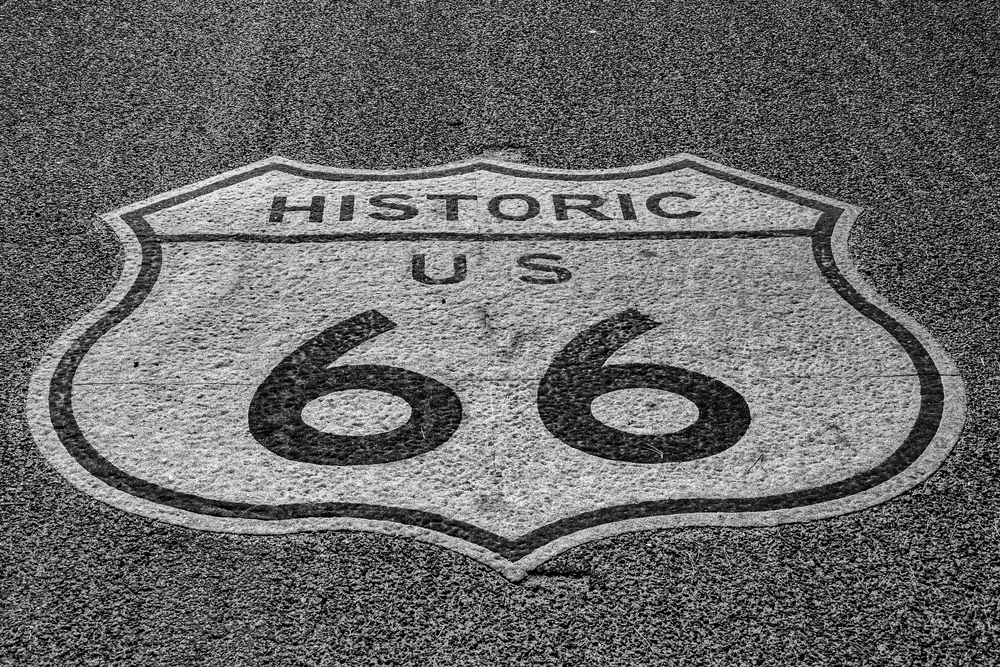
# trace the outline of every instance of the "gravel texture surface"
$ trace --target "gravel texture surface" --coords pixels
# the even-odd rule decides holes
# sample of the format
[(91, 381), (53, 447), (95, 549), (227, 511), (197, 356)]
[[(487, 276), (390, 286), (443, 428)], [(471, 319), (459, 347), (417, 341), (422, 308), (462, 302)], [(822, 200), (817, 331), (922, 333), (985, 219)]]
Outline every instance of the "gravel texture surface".
[[(1000, 251), (998, 197), (1000, 20), (989, 2), (908, 3), (508, 2), (65, 3), (10, 0), (0, 8), (0, 244), (0, 359), (0, 578), (0, 665), (661, 664), (986, 664), (1000, 659), (1000, 495), (998, 491), (1000, 415)], [(351, 169), (416, 167), (496, 153), (545, 167), (599, 168), (647, 162), (685, 151), (865, 207), (854, 242), (856, 261), (875, 288), (928, 328), (959, 364), (970, 397), (965, 434), (937, 474), (917, 489), (874, 509), (824, 521), (762, 529), (692, 529), (634, 534), (573, 548), (518, 585), (466, 557), (426, 544), (363, 534), (326, 533), (271, 537), (200, 533), (124, 514), (73, 489), (39, 457), (24, 420), (24, 392), (31, 372), (46, 348), (115, 284), (119, 247), (97, 214), (271, 155)]]

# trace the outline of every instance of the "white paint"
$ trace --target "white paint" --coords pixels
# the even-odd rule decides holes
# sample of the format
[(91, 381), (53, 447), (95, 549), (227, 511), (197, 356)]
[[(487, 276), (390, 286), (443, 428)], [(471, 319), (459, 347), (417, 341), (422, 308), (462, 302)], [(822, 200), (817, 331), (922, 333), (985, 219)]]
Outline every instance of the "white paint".
[(607, 425), (629, 433), (649, 435), (677, 432), (692, 425), (699, 418), (699, 410), (695, 404), (679, 395), (655, 389), (627, 389), (605, 393), (591, 403), (591, 411), (594, 417)]
[[(605, 506), (675, 498), (750, 497), (810, 489), (861, 473), (891, 454), (907, 436), (919, 406), (919, 383), (912, 364), (897, 342), (834, 292), (816, 269), (809, 238), (638, 241), (419, 241), (262, 244), (225, 242), (163, 244), (162, 272), (150, 295), (131, 316), (100, 338), (81, 363), (73, 385), (76, 419), (92, 446), (126, 473), (175, 490), (220, 500), (257, 503), (330, 502), (370, 503), (437, 513), (513, 538), (552, 522)], [(391, 191), (419, 197), (429, 192), (530, 192), (542, 202), (561, 192), (593, 192), (612, 200), (620, 192), (688, 190), (701, 215), (685, 220), (656, 217), (637, 209), (638, 219), (601, 222), (578, 216), (559, 222), (550, 215), (522, 223), (495, 220), (480, 209), (453, 222), (423, 203), (417, 218), (395, 223), (360, 217), (352, 221), (311, 223), (307, 213), (288, 213), (280, 226), (268, 223), (267, 208), (276, 192), (301, 205), (318, 192), (332, 201), (349, 190), (361, 199), (386, 190), (386, 183), (317, 181), (274, 171), (146, 216), (157, 233), (263, 233), (613, 231), (686, 230), (713, 232), (812, 228), (816, 211), (688, 169), (652, 177), (574, 181), (575, 173), (562, 174), (558, 181), (483, 173), (391, 182)], [(450, 385), (462, 401), (464, 418), (452, 439), (434, 451), (391, 464), (341, 467), (296, 463), (261, 448), (248, 431), (246, 416), (252, 394), (274, 365), (318, 331), (372, 307), (391, 318), (398, 327), (358, 347), (334, 363), (398, 365)], [(662, 324), (622, 348), (607, 364), (654, 363), (679, 366), (723, 381), (745, 396), (754, 418), (745, 438), (721, 454), (685, 463), (645, 465), (614, 462), (571, 449), (548, 433), (533, 407), (538, 383), (556, 353), (581, 330), (625, 308), (637, 308)], [(946, 412), (933, 443), (913, 466), (875, 489), (808, 507), (759, 513), (669, 515), (599, 525), (556, 539), (515, 564), (460, 539), (414, 526), (345, 517), (263, 521), (202, 516), (122, 493), (93, 478), (65, 451), (48, 416), (48, 385), (57, 361), (84, 330), (120, 302), (138, 273), (140, 257), (136, 239), (118, 216), (108, 217), (126, 249), (122, 279), (110, 296), (64, 335), (33, 377), (28, 413), (39, 448), (72, 482), (106, 502), (139, 514), (203, 529), (267, 533), (325, 529), (363, 529), (426, 539), (475, 556), (513, 578), (574, 544), (631, 530), (697, 524), (766, 525), (854, 511), (905, 491), (934, 471), (958, 437), (964, 418), (964, 391), (951, 360), (919, 326), (871, 292), (853, 269), (845, 241), (858, 210), (840, 203), (847, 210), (836, 228), (833, 248), (837, 264), (856, 289), (907, 327), (929, 349), (946, 385)], [(382, 393), (344, 392), (312, 402), (302, 414), (308, 423), (331, 433), (354, 434), (384, 432), (406, 422), (410, 408)], [(591, 408), (601, 421), (632, 432), (664, 432), (682, 428), (698, 417), (693, 405), (673, 396), (645, 409), (654, 392), (630, 391), (603, 395)], [(516, 258), (528, 252), (558, 254), (574, 278), (557, 285), (526, 284)], [(427, 254), (429, 275), (448, 275), (452, 255), (466, 254), (469, 276), (459, 285), (422, 285), (408, 275), (413, 253)], [(233, 172), (124, 209), (120, 214), (232, 176)], [(785, 187), (787, 191), (831, 204), (837, 202)]]
[(323, 432), (340, 435), (361, 436), (387, 432), (404, 425), (410, 419), (411, 411), (409, 405), (402, 399), (386, 392), (361, 390), (345, 390), (328, 394), (312, 401), (303, 408), (301, 415), (305, 423)]

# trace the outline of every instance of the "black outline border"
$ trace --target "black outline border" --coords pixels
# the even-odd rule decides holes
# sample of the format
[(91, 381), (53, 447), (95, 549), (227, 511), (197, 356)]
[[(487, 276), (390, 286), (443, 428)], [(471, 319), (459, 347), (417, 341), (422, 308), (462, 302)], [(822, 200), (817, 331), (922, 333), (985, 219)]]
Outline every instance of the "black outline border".
[[(50, 381), (49, 406), (53, 427), (66, 450), (90, 474), (117, 490), (161, 505), (214, 517), (265, 520), (342, 517), (393, 522), (420, 527), (467, 541), (515, 562), (547, 544), (583, 529), (630, 519), (687, 513), (754, 512), (791, 509), (839, 499), (871, 489), (906, 470), (925, 451), (941, 425), (945, 396), (942, 378), (929, 352), (910, 331), (855, 290), (835, 264), (832, 245), (833, 228), (845, 210), (771, 185), (764, 184), (686, 159), (639, 170), (592, 174), (550, 173), (480, 162), (418, 173), (331, 173), (277, 162), (263, 165), (121, 215), (139, 240), (143, 260), (135, 281), (121, 301), (73, 341), (59, 361)], [(802, 491), (752, 498), (671, 499), (608, 507), (559, 520), (511, 540), (472, 525), (427, 512), (356, 503), (305, 503), (266, 505), (214, 500), (166, 489), (123, 472), (101, 456), (83, 436), (72, 412), (72, 383), (79, 364), (98, 339), (131, 314), (143, 302), (158, 277), (162, 261), (161, 241), (215, 240), (282, 243), (304, 241), (455, 239), (504, 240), (559, 238), (601, 240), (635, 238), (763, 238), (811, 235), (816, 264), (829, 285), (859, 312), (882, 327), (897, 340), (913, 362), (921, 387), (921, 405), (916, 421), (901, 446), (879, 465), (845, 480)], [(156, 236), (144, 216), (274, 170), (306, 178), (336, 181), (400, 181), (442, 177), (481, 171), (526, 178), (589, 181), (639, 178), (687, 168), (819, 211), (821, 215), (813, 230), (780, 230), (764, 232), (714, 232), (582, 233), (534, 235), (504, 234), (390, 233), (304, 235), (297, 237), (242, 234)]]

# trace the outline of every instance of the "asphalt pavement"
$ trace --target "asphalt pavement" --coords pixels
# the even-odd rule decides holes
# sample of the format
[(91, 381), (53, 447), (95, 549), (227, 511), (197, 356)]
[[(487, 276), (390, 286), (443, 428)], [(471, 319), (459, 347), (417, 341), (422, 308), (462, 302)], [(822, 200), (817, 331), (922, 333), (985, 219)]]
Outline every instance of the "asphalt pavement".
[[(7, 2), (0, 9), (0, 278), (0, 415), (0, 665), (606, 665), (989, 664), (1000, 661), (1000, 383), (1000, 211), (996, 163), (1000, 155), (1000, 17), (991, 3), (447, 2)], [(199, 532), (127, 514), (77, 491), (43, 460), (29, 434), (24, 407), (28, 379), (49, 345), (114, 286), (121, 262), (117, 238), (97, 216), (133, 202), (274, 155), (333, 167), (382, 169), (430, 166), (486, 154), (544, 167), (596, 169), (652, 162), (682, 151), (863, 207), (852, 244), (855, 261), (877, 291), (925, 326), (957, 362), (968, 392), (967, 424), (953, 452), (930, 481), (878, 507), (831, 519), (767, 528), (695, 528), (633, 533), (574, 547), (515, 584), (475, 560), (431, 544), (371, 534), (334, 532), (263, 536)]]

